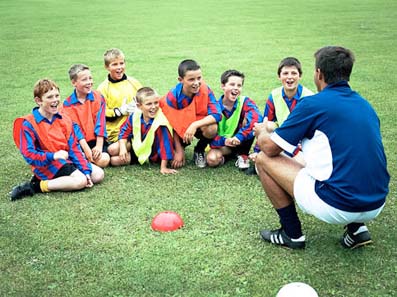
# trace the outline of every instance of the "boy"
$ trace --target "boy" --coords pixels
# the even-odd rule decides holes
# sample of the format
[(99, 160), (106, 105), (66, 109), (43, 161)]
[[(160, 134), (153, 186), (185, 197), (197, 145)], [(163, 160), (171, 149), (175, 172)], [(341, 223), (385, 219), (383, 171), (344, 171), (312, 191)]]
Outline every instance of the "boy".
[[(314, 93), (299, 83), (302, 76), (302, 66), (298, 59), (293, 57), (285, 57), (280, 63), (277, 70), (278, 78), (282, 85), (271, 92), (266, 102), (264, 113), (264, 118), (266, 117), (270, 124), (274, 129), (282, 125), (290, 113), (301, 99), (306, 96), (312, 95)], [(249, 157), (254, 163), (259, 150), (258, 146), (255, 146), (254, 151)], [(297, 149), (295, 153), (296, 158), (302, 162), (304, 162), (298, 153), (300, 149)], [(256, 174), (254, 167), (246, 172), (248, 174)]]
[(69, 70), (69, 76), (72, 84), (75, 88), (74, 92), (63, 102), (63, 112), (76, 123), (83, 132), (84, 138), (80, 143), (87, 158), (91, 162), (103, 168), (109, 165), (110, 157), (107, 152), (107, 145), (106, 140), (107, 136), (106, 129), (105, 111), (106, 105), (104, 98), (98, 91), (92, 90), (93, 82), (92, 76), (88, 66), (81, 64), (74, 64)]
[(193, 158), (197, 167), (202, 168), (206, 167), (205, 150), (207, 146), (216, 135), (217, 131), (217, 124), (222, 118), (220, 107), (211, 89), (205, 83), (202, 78), (202, 74), (200, 66), (196, 61), (188, 59), (181, 62), (178, 68), (178, 79), (179, 83), (160, 101), (160, 105), (164, 113), (174, 129), (175, 148), (176, 150), (172, 166), (174, 168), (181, 168), (185, 163), (185, 147), (191, 143), (194, 137), (200, 139), (194, 149), (194, 154)]
[[(108, 135), (108, 143), (118, 142), (118, 135), (120, 130), (120, 126), (124, 123), (130, 113), (131, 114), (135, 109), (135, 103), (133, 99), (138, 89), (142, 87), (141, 83), (134, 78), (126, 75), (125, 72), (125, 57), (122, 51), (116, 48), (108, 49), (104, 54), (104, 61), (105, 67), (109, 73), (107, 79), (102, 82), (98, 87), (98, 89), (106, 99), (106, 127)], [(108, 150), (110, 155), (114, 155), (116, 153)]]
[(10, 200), (13, 201), (37, 193), (55, 191), (72, 191), (94, 186), (93, 184), (101, 182), (104, 177), (104, 173), (101, 168), (88, 162), (80, 148), (73, 127), (72, 121), (65, 115), (58, 114), (58, 107), (60, 103), (60, 97), (59, 88), (53, 81), (46, 79), (42, 79), (37, 82), (34, 87), (34, 100), (38, 106), (33, 109), (32, 114), (19, 118), (14, 121), (13, 137), (16, 144), (27, 163), (31, 166), (34, 175), (30, 182), (26, 182), (13, 188), (10, 194)]
[(236, 167), (242, 170), (249, 169), (249, 163), (248, 155), (254, 139), (253, 128), (255, 123), (262, 121), (262, 116), (255, 102), (248, 97), (241, 96), (241, 92), (244, 84), (244, 74), (236, 70), (226, 70), (221, 77), (221, 87), (224, 93), (219, 100), (223, 116), (218, 125), (218, 135), (214, 138), (210, 144), (211, 149), (207, 154), (207, 162), (210, 167), (218, 166), (223, 164), (226, 158), (233, 156), (237, 156)]
[(159, 103), (160, 99), (157, 93), (152, 89), (148, 87), (144, 87), (139, 89), (136, 95), (136, 103), (137, 109), (127, 119), (121, 127), (119, 138), (119, 142), (111, 145), (112, 147), (111, 151), (119, 152), (111, 157), (111, 165), (116, 166), (139, 163), (142, 164), (147, 161), (156, 162), (160, 162), (160, 172), (163, 174), (173, 174), (178, 172), (176, 170), (167, 167), (168, 162), (173, 159), (174, 152), (172, 132), (172, 128), (159, 107)]

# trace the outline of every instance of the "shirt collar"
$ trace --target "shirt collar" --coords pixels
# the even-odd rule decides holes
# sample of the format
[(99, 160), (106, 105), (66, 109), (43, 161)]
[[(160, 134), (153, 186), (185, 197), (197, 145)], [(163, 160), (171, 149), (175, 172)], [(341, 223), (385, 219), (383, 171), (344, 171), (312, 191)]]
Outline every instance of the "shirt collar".
[[(71, 104), (75, 104), (80, 102), (77, 97), (77, 94), (75, 89), (72, 94), (70, 100), (71, 98), (70, 102)], [(87, 100), (94, 101), (94, 96), (92, 90), (91, 92), (87, 94), (86, 99)]]
[[(33, 115), (36, 122), (39, 123), (43, 121), (49, 122), (48, 119), (42, 116), (39, 111), (39, 107), (35, 107), (32, 112)], [(56, 115), (55, 113), (53, 120), (57, 118), (62, 119), (62, 118), (61, 114), (57, 113)]]

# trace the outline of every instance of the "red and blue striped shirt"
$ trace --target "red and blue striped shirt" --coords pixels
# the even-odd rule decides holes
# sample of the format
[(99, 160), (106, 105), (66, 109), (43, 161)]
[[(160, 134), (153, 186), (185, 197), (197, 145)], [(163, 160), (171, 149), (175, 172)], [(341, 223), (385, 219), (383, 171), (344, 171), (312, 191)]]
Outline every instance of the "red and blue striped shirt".
[[(179, 83), (166, 95), (166, 101), (169, 106), (175, 109), (182, 109), (189, 105), (194, 100), (182, 93), (183, 83)], [(212, 90), (207, 85), (208, 89), (208, 93), (209, 101), (207, 111), (209, 115), (213, 116), (218, 123), (222, 117), (221, 109)]]
[[(166, 126), (160, 126), (155, 132), (154, 142), (153, 142), (151, 154), (149, 158), (150, 161), (155, 163), (164, 160), (172, 160), (174, 156), (174, 149), (173, 138), (171, 134)], [(134, 137), (133, 132), (133, 114), (130, 114), (120, 128), (119, 139), (131, 139)], [(152, 125), (154, 119), (152, 119), (147, 123), (143, 120), (143, 116), (141, 116), (141, 136), (143, 141)]]
[(87, 141), (95, 140), (95, 137), (100, 136), (107, 138), (106, 123), (106, 103), (104, 98), (99, 92), (95, 91), (90, 92), (86, 97), (86, 100), (83, 104), (79, 101), (75, 90), (63, 103), (63, 111), (75, 122), (80, 126)]
[[(54, 160), (54, 152), (44, 150), (40, 145), (40, 136), (28, 120), (24, 120), (20, 132), (20, 151), (26, 161), (32, 168), (33, 173), (41, 180), (47, 180), (52, 179), (62, 166), (68, 163), (72, 163), (81, 171), (85, 174), (91, 174), (92, 170), (91, 164), (86, 159), (79, 145), (74, 129), (72, 129), (70, 134), (67, 138), (67, 142), (64, 147), (68, 147), (69, 158), (66, 160), (60, 159)], [(37, 124), (47, 126), (46, 130), (56, 134), (56, 128), (61, 126), (57, 122), (62, 120), (62, 115), (58, 114), (55, 114), (51, 122), (40, 114), (37, 107), (33, 109), (32, 113)], [(57, 133), (64, 133), (61, 130)]]

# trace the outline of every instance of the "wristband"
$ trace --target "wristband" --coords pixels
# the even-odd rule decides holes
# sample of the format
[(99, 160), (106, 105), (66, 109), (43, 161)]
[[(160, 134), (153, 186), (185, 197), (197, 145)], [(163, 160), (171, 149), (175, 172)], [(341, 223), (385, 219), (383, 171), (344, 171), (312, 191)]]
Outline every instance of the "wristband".
[(114, 112), (116, 117), (121, 117), (122, 115), (122, 114), (119, 108), (114, 108)]

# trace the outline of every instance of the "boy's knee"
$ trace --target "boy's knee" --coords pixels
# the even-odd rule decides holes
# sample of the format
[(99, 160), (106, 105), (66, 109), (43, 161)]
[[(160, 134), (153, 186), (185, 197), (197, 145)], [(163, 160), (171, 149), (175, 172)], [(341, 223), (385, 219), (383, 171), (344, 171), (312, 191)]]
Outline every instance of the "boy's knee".
[(107, 153), (102, 153), (102, 155), (101, 159), (95, 164), (99, 166), (99, 167), (103, 168), (108, 166), (110, 162), (110, 155)]
[(203, 136), (209, 139), (210, 139), (214, 138), (217, 134), (218, 129), (218, 125), (216, 124), (211, 124), (207, 126), (202, 128), (202, 132)]
[(118, 143), (114, 143), (110, 145), (109, 145), (107, 150), (109, 155), (112, 156), (117, 156), (119, 153), (119, 148)]
[(218, 166), (222, 163), (223, 157), (222, 153), (213, 151), (210, 151), (207, 155), (206, 162), (207, 160), (207, 165), (210, 167), (214, 167)]
[(93, 170), (91, 174), (91, 178), (93, 183), (96, 184), (101, 182), (104, 178), (105, 174), (103, 169), (99, 167), (94, 168), (96, 169), (93, 168)]

